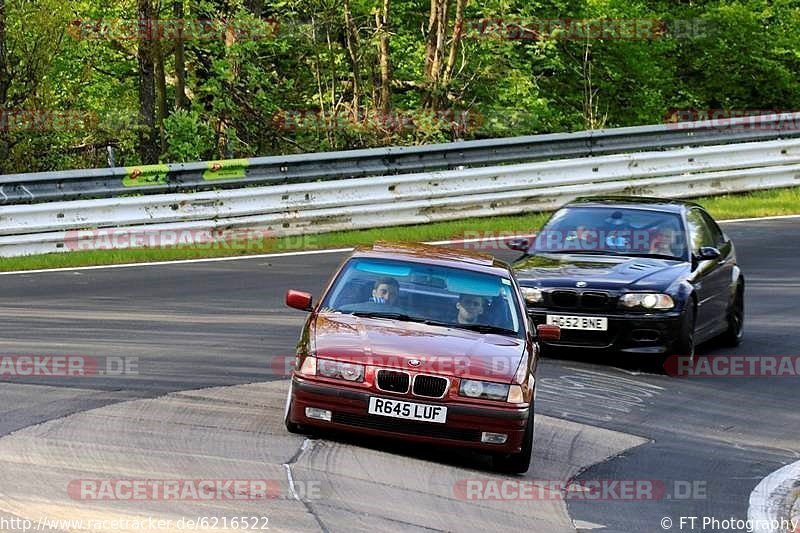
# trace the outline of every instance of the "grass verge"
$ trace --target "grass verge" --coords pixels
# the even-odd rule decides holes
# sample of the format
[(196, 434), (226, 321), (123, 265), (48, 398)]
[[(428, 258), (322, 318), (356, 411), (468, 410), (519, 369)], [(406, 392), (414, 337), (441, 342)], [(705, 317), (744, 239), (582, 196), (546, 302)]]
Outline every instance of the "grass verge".
[[(390, 227), (260, 240), (247, 243), (184, 246), (165, 248), (137, 248), (133, 249), (78, 251), (0, 259), (0, 271), (9, 271), (56, 268), (221, 257), (319, 249), (341, 248), (370, 244), (377, 240), (414, 241), (434, 241), (494, 235), (504, 233), (523, 233), (536, 231), (548, 217), (549, 213), (530, 213), (532, 214), (467, 219), (418, 225)], [(800, 187), (709, 197), (693, 200), (705, 207), (717, 220), (800, 214)]]

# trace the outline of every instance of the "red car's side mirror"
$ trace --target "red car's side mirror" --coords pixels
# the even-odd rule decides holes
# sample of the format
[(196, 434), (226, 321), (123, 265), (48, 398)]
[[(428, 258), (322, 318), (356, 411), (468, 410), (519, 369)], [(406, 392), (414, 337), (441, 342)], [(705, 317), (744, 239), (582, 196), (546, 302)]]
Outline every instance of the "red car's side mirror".
[(556, 341), (560, 340), (561, 334), (560, 327), (555, 325), (541, 324), (537, 326), (537, 332), (538, 340), (547, 341)]
[(312, 311), (312, 296), (310, 293), (289, 289), (286, 294), (285, 302), (287, 306), (304, 311)]

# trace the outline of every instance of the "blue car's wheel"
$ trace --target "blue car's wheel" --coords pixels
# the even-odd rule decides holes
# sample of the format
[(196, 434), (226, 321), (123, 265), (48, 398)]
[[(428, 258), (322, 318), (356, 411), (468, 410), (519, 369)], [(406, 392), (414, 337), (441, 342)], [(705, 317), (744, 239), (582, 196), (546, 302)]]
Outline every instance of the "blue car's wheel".
[(744, 314), (744, 299), (743, 290), (740, 285), (737, 289), (736, 295), (732, 304), (728, 311), (728, 328), (722, 336), (723, 343), (734, 347), (739, 345), (743, 338)]

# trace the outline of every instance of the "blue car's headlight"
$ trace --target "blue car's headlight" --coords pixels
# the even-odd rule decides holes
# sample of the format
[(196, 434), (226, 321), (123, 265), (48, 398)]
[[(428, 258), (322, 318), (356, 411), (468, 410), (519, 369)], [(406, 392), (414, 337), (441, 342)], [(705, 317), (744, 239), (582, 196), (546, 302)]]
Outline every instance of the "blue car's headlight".
[(527, 287), (521, 287), (521, 291), (527, 303), (532, 304), (539, 303), (543, 301), (543, 295), (541, 290), (537, 288)]
[(675, 305), (673, 300), (668, 294), (652, 293), (628, 293), (621, 296), (619, 302), (620, 306), (627, 308), (657, 309), (661, 310), (674, 308)]

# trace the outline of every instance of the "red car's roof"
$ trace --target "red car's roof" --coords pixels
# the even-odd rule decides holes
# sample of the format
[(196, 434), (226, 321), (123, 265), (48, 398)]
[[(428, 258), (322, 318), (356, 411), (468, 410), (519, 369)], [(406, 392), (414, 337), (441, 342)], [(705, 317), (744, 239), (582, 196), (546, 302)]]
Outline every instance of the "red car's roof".
[(489, 273), (497, 275), (509, 276), (510, 268), (507, 263), (498, 260), (490, 255), (473, 251), (414, 243), (405, 243), (383, 242), (378, 241), (371, 247), (358, 247), (352, 256), (357, 257), (374, 257), (422, 262)]

